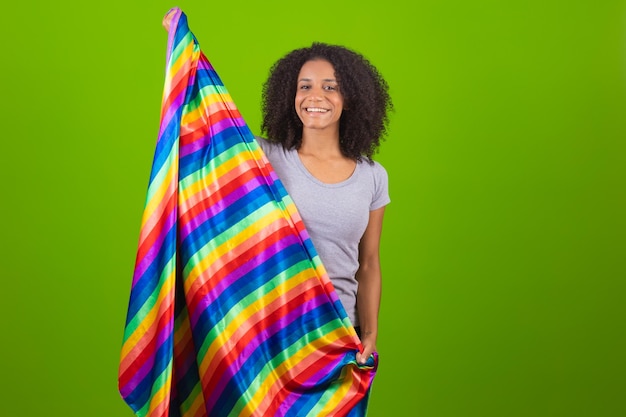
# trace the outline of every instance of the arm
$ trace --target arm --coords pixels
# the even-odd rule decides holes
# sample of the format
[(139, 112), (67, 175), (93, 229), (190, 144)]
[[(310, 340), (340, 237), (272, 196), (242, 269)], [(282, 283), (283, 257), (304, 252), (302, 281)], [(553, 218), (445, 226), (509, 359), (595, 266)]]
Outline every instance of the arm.
[(370, 212), (368, 225), (359, 244), (359, 268), (355, 277), (359, 284), (357, 294), (357, 306), (363, 351), (357, 354), (356, 358), (359, 363), (363, 364), (376, 349), (376, 342), (378, 334), (378, 318), (381, 295), (381, 271), (379, 251), (384, 213), (384, 207)]

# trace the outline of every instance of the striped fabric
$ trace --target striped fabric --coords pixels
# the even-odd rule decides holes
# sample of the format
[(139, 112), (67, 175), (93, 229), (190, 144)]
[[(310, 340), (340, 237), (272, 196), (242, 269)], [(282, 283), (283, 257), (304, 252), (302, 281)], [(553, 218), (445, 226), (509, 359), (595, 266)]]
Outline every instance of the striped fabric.
[(119, 392), (137, 416), (163, 417), (240, 416), (364, 416), (378, 360), (374, 354), (365, 366), (356, 364), (355, 356), (361, 345), (293, 204), (189, 28), (185, 14), (175, 7), (165, 16), (164, 25), (169, 31), (165, 80), (160, 127), (143, 216), (119, 369)]

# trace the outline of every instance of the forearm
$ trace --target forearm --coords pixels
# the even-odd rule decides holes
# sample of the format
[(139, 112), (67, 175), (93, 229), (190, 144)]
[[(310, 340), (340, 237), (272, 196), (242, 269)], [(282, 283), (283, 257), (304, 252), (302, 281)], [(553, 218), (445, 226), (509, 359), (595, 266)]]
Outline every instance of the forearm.
[(373, 337), (374, 342), (378, 335), (378, 321), (381, 298), (381, 275), (379, 266), (361, 268), (357, 274), (357, 278), (359, 285), (357, 295), (357, 307), (362, 339)]
[(357, 311), (361, 335), (362, 351), (357, 354), (357, 362), (364, 364), (376, 349), (376, 342), (378, 335), (378, 318), (381, 299), (382, 283), (379, 249), (384, 211), (384, 207), (371, 211), (368, 225), (359, 245), (359, 267), (356, 276), (358, 282), (357, 299)]

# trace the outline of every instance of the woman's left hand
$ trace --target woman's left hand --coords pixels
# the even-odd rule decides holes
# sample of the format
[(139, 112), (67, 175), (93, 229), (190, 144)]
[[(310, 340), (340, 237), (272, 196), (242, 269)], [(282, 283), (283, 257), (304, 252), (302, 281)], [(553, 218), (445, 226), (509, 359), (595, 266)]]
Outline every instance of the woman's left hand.
[(362, 365), (366, 363), (372, 353), (376, 351), (376, 345), (375, 336), (369, 336), (365, 335), (362, 340), (363, 350), (356, 355), (356, 359), (358, 363)]

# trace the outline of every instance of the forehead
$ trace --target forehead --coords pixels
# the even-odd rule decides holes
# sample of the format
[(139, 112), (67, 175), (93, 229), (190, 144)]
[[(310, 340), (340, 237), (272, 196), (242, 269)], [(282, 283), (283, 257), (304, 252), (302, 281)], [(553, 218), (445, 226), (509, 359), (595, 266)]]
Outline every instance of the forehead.
[(304, 63), (300, 70), (299, 74), (298, 79), (318, 79), (320, 78), (328, 80), (335, 80), (335, 71), (333, 65), (329, 61), (322, 59), (317, 59), (313, 60), (310, 60)]

